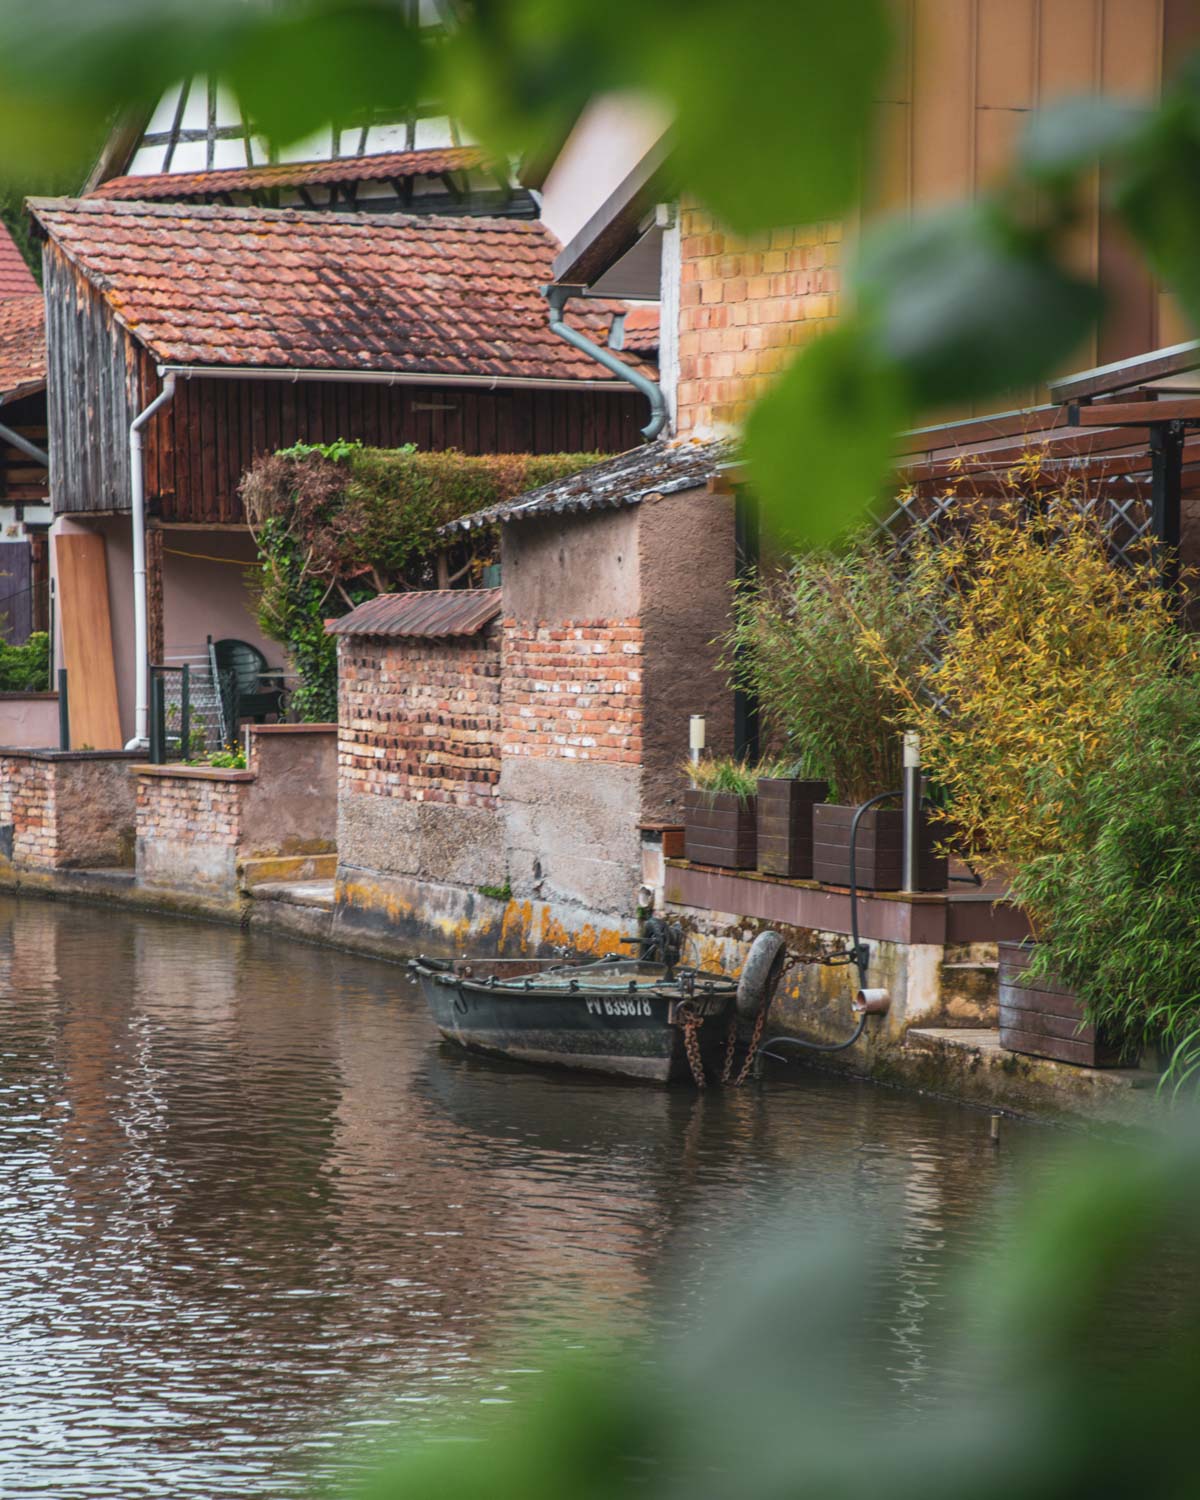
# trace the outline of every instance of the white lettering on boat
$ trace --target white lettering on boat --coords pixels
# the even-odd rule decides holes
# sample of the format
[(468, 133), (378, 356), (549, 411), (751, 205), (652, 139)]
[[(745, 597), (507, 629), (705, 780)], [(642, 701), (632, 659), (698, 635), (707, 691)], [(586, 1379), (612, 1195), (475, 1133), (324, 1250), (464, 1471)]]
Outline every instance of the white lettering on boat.
[(594, 1015), (648, 1017), (652, 1015), (652, 1009), (649, 1000), (630, 997), (610, 999), (586, 999), (587, 1012)]

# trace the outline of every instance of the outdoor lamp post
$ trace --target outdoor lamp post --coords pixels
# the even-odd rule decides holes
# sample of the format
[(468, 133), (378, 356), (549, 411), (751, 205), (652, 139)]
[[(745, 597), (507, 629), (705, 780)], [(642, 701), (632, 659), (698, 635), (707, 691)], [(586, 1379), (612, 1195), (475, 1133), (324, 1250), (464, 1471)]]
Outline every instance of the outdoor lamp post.
[(706, 742), (706, 719), (704, 715), (691, 715), (689, 722), (689, 735), (690, 757), (693, 764), (698, 763), (705, 748)]

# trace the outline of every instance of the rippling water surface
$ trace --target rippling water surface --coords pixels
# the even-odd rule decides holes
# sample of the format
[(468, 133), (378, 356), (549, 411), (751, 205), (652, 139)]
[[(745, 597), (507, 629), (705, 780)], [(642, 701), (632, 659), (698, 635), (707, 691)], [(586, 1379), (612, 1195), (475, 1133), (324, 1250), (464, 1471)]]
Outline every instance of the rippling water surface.
[(502, 1395), (506, 1346), (526, 1345), (570, 1318), (630, 1331), (695, 1317), (709, 1249), (736, 1230), (750, 1242), (781, 1203), (819, 1225), (851, 1203), (899, 1233), (877, 1338), (902, 1400), (934, 1399), (948, 1373), (930, 1356), (946, 1272), (999, 1233), (1025, 1164), (1051, 1162), (1056, 1133), (1010, 1123), (1000, 1153), (990, 1147), (986, 1115), (794, 1070), (734, 1095), (705, 1097), (509, 1068), (445, 1049), (400, 968), (225, 929), (52, 904), (6, 901), (0, 917), (0, 1495), (80, 1497), (295, 1495), (337, 1457), (349, 1432), (362, 1436), (398, 1413), (427, 1422), (469, 1378)]

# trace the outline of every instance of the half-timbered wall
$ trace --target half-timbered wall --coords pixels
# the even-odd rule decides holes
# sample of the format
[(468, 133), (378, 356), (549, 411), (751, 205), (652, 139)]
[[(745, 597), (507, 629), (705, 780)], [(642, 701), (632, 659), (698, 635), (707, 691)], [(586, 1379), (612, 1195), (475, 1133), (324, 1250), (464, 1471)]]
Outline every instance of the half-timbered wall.
[(55, 246), (47, 243), (43, 257), (46, 316), (51, 495), (54, 513), (101, 513), (129, 509), (128, 430), (137, 409), (137, 387), (131, 341), (110, 310)]

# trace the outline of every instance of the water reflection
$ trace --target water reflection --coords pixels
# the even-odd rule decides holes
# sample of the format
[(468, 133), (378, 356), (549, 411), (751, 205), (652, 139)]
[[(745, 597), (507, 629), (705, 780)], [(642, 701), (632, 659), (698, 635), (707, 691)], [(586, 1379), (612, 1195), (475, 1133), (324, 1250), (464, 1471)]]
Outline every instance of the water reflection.
[(997, 1156), (982, 1115), (813, 1075), (709, 1097), (515, 1070), (442, 1049), (401, 969), (218, 928), (31, 902), (0, 904), (0, 1449), (0, 1493), (27, 1496), (243, 1496), (300, 1493), (304, 1475), (326, 1464), (347, 1424), (364, 1429), (398, 1408), (421, 1420), (471, 1375), (504, 1390), (506, 1345), (535, 1342), (570, 1319), (630, 1330), (703, 1317), (707, 1267), (734, 1229), (751, 1241), (781, 1202), (799, 1206), (814, 1229), (853, 1206), (882, 1234), (898, 1220), (900, 1251), (880, 1274), (879, 1351), (904, 1402), (927, 1403), (954, 1377), (933, 1358), (946, 1268), (998, 1233), (1024, 1155), (1048, 1161), (1047, 1133), (1013, 1126)]

